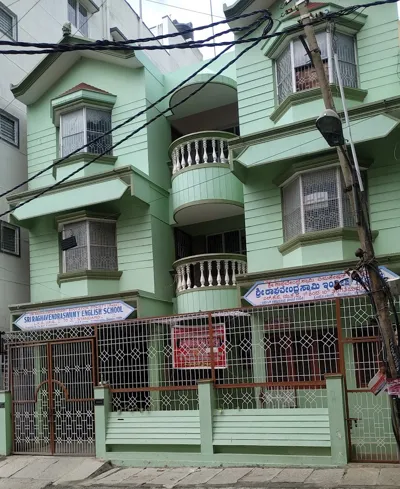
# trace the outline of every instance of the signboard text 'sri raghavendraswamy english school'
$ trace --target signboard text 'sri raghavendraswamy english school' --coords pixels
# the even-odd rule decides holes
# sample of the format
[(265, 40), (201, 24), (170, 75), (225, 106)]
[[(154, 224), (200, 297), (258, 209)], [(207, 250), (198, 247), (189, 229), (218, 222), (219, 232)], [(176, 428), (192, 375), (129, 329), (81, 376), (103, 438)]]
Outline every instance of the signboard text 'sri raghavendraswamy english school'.
[(25, 313), (15, 321), (16, 326), (23, 330), (31, 330), (64, 327), (124, 320), (134, 311), (134, 307), (131, 306), (122, 301), (110, 301), (106, 302), (86, 304), (32, 311)]

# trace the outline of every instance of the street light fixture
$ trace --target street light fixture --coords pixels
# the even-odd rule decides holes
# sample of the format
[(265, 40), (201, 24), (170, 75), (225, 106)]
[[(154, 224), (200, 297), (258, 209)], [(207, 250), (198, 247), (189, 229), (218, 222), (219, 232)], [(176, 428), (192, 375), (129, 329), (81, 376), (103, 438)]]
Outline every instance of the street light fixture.
[(344, 146), (345, 142), (343, 134), (342, 122), (338, 115), (334, 110), (330, 109), (326, 109), (316, 121), (316, 127), (327, 142), (329, 146), (333, 147)]

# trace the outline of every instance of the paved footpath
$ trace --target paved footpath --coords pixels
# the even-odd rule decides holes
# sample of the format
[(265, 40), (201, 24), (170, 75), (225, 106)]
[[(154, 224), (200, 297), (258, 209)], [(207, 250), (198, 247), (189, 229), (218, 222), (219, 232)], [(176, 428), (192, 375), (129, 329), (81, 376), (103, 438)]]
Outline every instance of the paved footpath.
[(70, 489), (106, 489), (110, 488), (127, 489), (139, 488), (194, 489), (202, 486), (208, 489), (278, 489), (359, 489), (363, 488), (380, 489), (392, 489), (400, 486), (400, 465), (350, 465), (344, 468), (315, 469), (309, 468), (253, 468), (249, 467), (213, 468), (130, 468), (112, 467), (107, 463), (91, 458), (65, 457), (41, 457), (14, 456), (0, 460), (0, 489), (43, 489), (47, 488)]

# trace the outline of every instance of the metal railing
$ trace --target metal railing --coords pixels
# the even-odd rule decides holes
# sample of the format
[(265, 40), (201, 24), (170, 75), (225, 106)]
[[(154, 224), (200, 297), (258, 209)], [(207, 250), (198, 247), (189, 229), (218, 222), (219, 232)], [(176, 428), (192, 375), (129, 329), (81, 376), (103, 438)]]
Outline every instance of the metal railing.
[(205, 163), (220, 163), (229, 165), (228, 141), (236, 136), (231, 133), (220, 131), (206, 131), (183, 136), (172, 143), (169, 149), (170, 156), (172, 163), (172, 171), (173, 175), (177, 173), (184, 168)]
[(247, 272), (247, 256), (239, 254), (230, 254), (223, 253), (219, 254), (205, 254), (192, 256), (178, 260), (172, 265), (176, 273), (177, 293), (188, 290), (207, 287), (216, 286), (226, 287), (229, 286), (236, 286), (236, 276)]

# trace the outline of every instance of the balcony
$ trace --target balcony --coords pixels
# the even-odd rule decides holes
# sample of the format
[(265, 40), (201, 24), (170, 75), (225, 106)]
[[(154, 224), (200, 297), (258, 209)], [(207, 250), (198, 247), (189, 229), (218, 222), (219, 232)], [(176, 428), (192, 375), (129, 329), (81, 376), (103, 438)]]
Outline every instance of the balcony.
[(236, 283), (236, 276), (247, 272), (247, 256), (239, 254), (217, 253), (219, 254), (207, 254), (191, 256), (178, 260), (173, 265), (176, 275), (176, 289), (178, 312), (183, 313), (232, 308), (238, 306), (238, 301)]
[(235, 134), (219, 131), (208, 131), (188, 135), (174, 141), (170, 147), (170, 156), (172, 163), (172, 206), (174, 221), (181, 226), (243, 214), (243, 190), (242, 185), (239, 181), (231, 172), (229, 164), (228, 141), (234, 138)]

